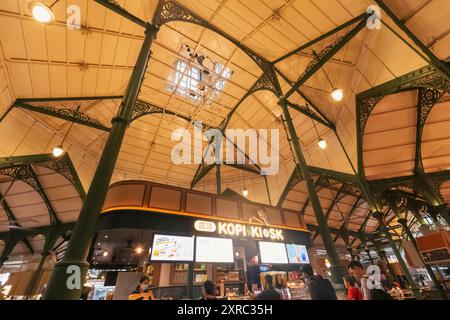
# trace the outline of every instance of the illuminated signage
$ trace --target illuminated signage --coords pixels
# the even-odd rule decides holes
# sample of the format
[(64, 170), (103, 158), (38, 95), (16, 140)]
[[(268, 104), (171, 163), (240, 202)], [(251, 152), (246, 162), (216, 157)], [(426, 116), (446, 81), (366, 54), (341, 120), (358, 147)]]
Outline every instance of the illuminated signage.
[(239, 237), (244, 237), (262, 239), (280, 240), (284, 240), (283, 230), (274, 228), (236, 223), (226, 222), (217, 222), (217, 223), (209, 221), (197, 220), (194, 225), (194, 228), (198, 231), (203, 232), (218, 233), (219, 235)]
[(210, 232), (212, 233), (216, 231), (216, 224), (212, 222), (208, 221), (200, 220), (196, 220), (194, 226), (195, 230), (202, 232)]

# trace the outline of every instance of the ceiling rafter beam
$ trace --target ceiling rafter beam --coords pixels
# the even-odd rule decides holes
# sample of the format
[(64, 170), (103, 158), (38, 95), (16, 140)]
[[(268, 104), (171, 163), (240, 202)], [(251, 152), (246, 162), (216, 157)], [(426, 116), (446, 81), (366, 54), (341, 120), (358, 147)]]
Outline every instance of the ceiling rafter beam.
[(363, 19), (367, 19), (367, 15), (368, 14), (364, 13), (350, 20), (331, 30), (312, 40), (303, 45), (296, 49), (273, 61), (272, 64), (276, 64), (308, 48), (329, 37), (337, 33), (359, 21)]
[(350, 244), (350, 246), (353, 246), (354, 242), (359, 238), (362, 242), (367, 238), (361, 238), (361, 235), (365, 233), (365, 229), (368, 222), (371, 216), (372, 211), (373, 210), (369, 209), (365, 218), (363, 222), (357, 232), (357, 233), (359, 236), (354, 238)]
[(344, 223), (344, 227), (348, 228), (348, 225), (351, 219), (351, 218), (356, 210), (364, 201), (364, 199), (362, 199), (362, 195), (360, 195), (354, 203), (349, 213), (348, 213), (346, 221)]
[(363, 19), (352, 29), (346, 34), (338, 39), (332, 44), (327, 47), (317, 54), (316, 58), (312, 60), (305, 70), (300, 76), (289, 91), (285, 95), (286, 99), (290, 97), (294, 92), (310, 78), (330, 59), (354, 37), (361, 30), (366, 26), (366, 19)]
[[(325, 215), (325, 221), (328, 222), (329, 216), (330, 216), (332, 211), (341, 198), (341, 193), (344, 187), (344, 185), (342, 185), (338, 192), (336, 194)], [(314, 241), (317, 237), (319, 233), (320, 232), (316, 232), (312, 238), (312, 241)]]
[(30, 171), (29, 173), (31, 177), (34, 181), (34, 185), (37, 191), (39, 192), (43, 199), (47, 207), (49, 212), (49, 217), (52, 225), (60, 222), (57, 216), (56, 211), (53, 206), (48, 196), (40, 182), (39, 179), (32, 166), (28, 166)]
[[(81, 182), (75, 169), (68, 153), (65, 153), (62, 157), (56, 158), (51, 154), (26, 155), (24, 156), (0, 157), (0, 169), (5, 169), (13, 167), (27, 166), (32, 165), (41, 166), (49, 169), (63, 175), (66, 179), (72, 183), (82, 199), (84, 200), (86, 194)], [(11, 175), (13, 173), (11, 169), (9, 169)]]
[[(24, 230), (15, 230), (12, 232), (10, 231), (0, 232), (0, 239), (6, 241), (7, 241), (8, 237), (13, 233), (15, 233), (19, 235), (18, 239), (25, 237), (32, 237), (36, 236), (41, 235), (48, 237), (54, 226), (50, 225), (46, 225), (48, 226), (42, 226), (28, 229)], [(63, 234), (65, 231), (72, 230), (75, 225), (76, 222), (72, 222), (68, 223), (62, 223), (58, 224), (58, 228)]]
[(4, 232), (0, 233), (0, 239), (4, 240), (4, 248), (0, 256), (0, 267), (7, 261), (9, 256), (12, 252), (18, 243), (19, 242), (25, 237), (22, 231), (16, 230), (10, 230), (12, 231)]
[(335, 124), (329, 123), (321, 118), (306, 105), (304, 106), (292, 103), (288, 101), (287, 103), (289, 107), (296, 111), (301, 113), (312, 119), (333, 130), (334, 132), (336, 129), (334, 125)]
[(448, 65), (435, 56), (431, 50), (415, 36), (413, 32), (406, 26), (404, 22), (399, 19), (389, 7), (385, 4), (383, 0), (376, 0), (376, 2), (383, 10), (392, 20), (396, 25), (399, 28), (407, 35), (409, 39), (413, 41), (427, 57), (429, 59), (429, 63), (444, 77), (450, 82), (450, 69)]
[(82, 111), (78, 109), (61, 108), (57, 108), (50, 106), (35, 106), (25, 103), (16, 101), (12, 106), (15, 107), (39, 113), (53, 117), (68, 121), (103, 131), (109, 132), (110, 128), (107, 127), (97, 120), (93, 119), (88, 115)]
[(112, 100), (119, 100), (123, 98), (124, 97), (120, 95), (116, 95), (114, 96), (93, 96), (71, 97), (55, 97), (33, 98), (20, 98), (16, 100), (17, 102), (26, 103), (32, 103), (53, 102), (62, 102), (83, 101), (91, 101)]
[[(365, 232), (361, 233), (355, 231), (349, 230), (345, 230), (344, 232), (347, 233), (348, 233), (348, 235), (357, 238), (355, 237), (360, 237), (361, 235), (364, 237), (370, 237), (371, 235), (372, 234), (364, 233)], [(311, 232), (317, 232), (318, 230), (318, 226), (316, 225), (311, 224), (307, 224), (307, 229)], [(329, 227), (329, 229), (331, 233), (336, 235), (337, 234), (342, 235), (343, 233), (343, 231), (340, 229)]]
[[(343, 192), (349, 195), (359, 196), (354, 191), (350, 191), (359, 187), (358, 179), (357, 176), (349, 174), (321, 168), (316, 167), (312, 166), (308, 166), (309, 171), (314, 175), (315, 174), (320, 176), (316, 182), (316, 186), (321, 185), (320, 177), (327, 177), (335, 180), (341, 183), (348, 185), (348, 188), (344, 189)], [(289, 193), (295, 186), (297, 184), (302, 181), (302, 178), (299, 171), (295, 168), (292, 173), (278, 201), (277, 206), (281, 206), (284, 201)]]
[[(193, 189), (203, 177), (204, 177), (216, 166), (215, 162), (214, 164), (208, 164), (202, 163), (197, 171), (191, 184), (191, 189)], [(220, 165), (232, 167), (236, 169), (242, 170), (247, 172), (259, 175), (261, 175), (261, 171), (259, 170), (255, 167), (250, 165), (242, 164), (231, 164), (223, 163)]]
[(95, 0), (97, 3), (118, 14), (124, 18), (129, 20), (138, 25), (144, 28), (146, 28), (146, 27), (148, 23), (137, 17), (133, 15), (123, 8), (117, 1), (113, 0)]
[[(294, 91), (298, 94), (305, 100), (307, 104), (313, 108), (315, 112), (317, 112), (324, 121), (330, 126), (336, 127), (335, 126), (320, 110), (299, 88)], [(294, 84), (294, 82), (290, 81), (287, 77), (276, 68), (275, 69), (276, 71), (281, 77), (285, 81), (292, 87)]]
[(13, 179), (21, 181), (28, 184), (31, 187), (41, 196), (48, 210), (50, 220), (52, 224), (59, 222), (55, 211), (46, 193), (33, 169), (31, 165), (21, 165), (17, 166), (2, 168), (0, 170), (0, 174), (6, 175), (12, 177)]
[(295, 166), (293, 171), (278, 201), (277, 206), (281, 207), (286, 198), (289, 193), (297, 184), (303, 180), (297, 166)]
[[(20, 224), (17, 220), (6, 200), (4, 196), (0, 193), (1, 203), (1, 204), (3, 208), (6, 213), (9, 223), (10, 226), (16, 227), (20, 229), (21, 228), (22, 228)], [(27, 247), (31, 254), (34, 254), (34, 250), (26, 237), (23, 237), (21, 240), (25, 245)], [(12, 229), (11, 227), (10, 230)]]

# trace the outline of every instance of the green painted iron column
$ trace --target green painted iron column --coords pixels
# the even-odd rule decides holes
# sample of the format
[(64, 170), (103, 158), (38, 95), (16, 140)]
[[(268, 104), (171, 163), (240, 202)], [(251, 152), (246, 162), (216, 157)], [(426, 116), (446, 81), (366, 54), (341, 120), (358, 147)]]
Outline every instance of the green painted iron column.
[(88, 192), (63, 260), (56, 265), (44, 294), (44, 299), (49, 300), (57, 299), (62, 300), (80, 300), (84, 282), (89, 266), (87, 259), (89, 248), (97, 227), (100, 212), (107, 194), (108, 188), (126, 130), (129, 125), (147, 67), (151, 52), (152, 41), (156, 38), (158, 29), (154, 25), (148, 24), (145, 32), (145, 36), (141, 50), (117, 115), (112, 121), (112, 128), (109, 135)]
[(388, 260), (385, 252), (377, 241), (373, 241), (374, 244), (378, 254), (380, 258), (380, 263), (383, 259), (389, 272), (387, 272), (387, 275), (386, 275), (390, 284), (392, 284), (395, 278), (395, 273), (391, 265)]
[(373, 259), (370, 253), (370, 249), (366, 249), (365, 252), (366, 252), (371, 263), (373, 265), (375, 264)]
[(23, 237), (21, 233), (21, 231), (12, 229), (9, 233), (8, 236), (9, 237), (5, 240), (4, 244), (5, 243), (3, 251), (0, 257), (0, 266), (1, 268), (4, 264), (9, 258), (9, 256), (14, 249), (15, 247), (18, 243)]
[(398, 221), (402, 226), (404, 230), (414, 247), (417, 253), (421, 258), (425, 267), (437, 290), (439, 294), (444, 300), (448, 300), (445, 291), (436, 276), (430, 265), (425, 262), (422, 257), (420, 250), (416, 241), (411, 231), (408, 227), (406, 219), (400, 218), (402, 219), (398, 219)]
[(331, 267), (330, 267), (333, 283), (342, 290), (344, 288), (343, 277), (347, 275), (347, 271), (345, 267), (341, 265), (338, 254), (329, 229), (318, 197), (315, 188), (314, 182), (309, 172), (306, 161), (304, 157), (299, 143), (299, 139), (295, 130), (288, 108), (287, 102), (285, 98), (280, 98), (279, 104), (283, 112), (289, 135), (295, 151), (295, 156), (298, 160), (297, 164), (303, 179), (306, 183), (314, 213), (316, 218), (321, 236), (330, 261)]
[(398, 262), (404, 273), (411, 287), (411, 289), (414, 295), (418, 300), (422, 300), (422, 296), (419, 289), (417, 285), (413, 279), (405, 262), (393, 239), (391, 234), (389, 232), (383, 219), (383, 212), (376, 212), (372, 215), (379, 221), (381, 230), (385, 235), (396, 257)]
[(26, 293), (27, 299), (32, 295), (36, 285), (39, 279), (44, 265), (47, 258), (51, 253), (52, 248), (54, 247), (59, 236), (63, 231), (60, 224), (59, 223), (52, 225), (49, 233), (46, 238), (43, 249), (42, 248), (41, 258), (37, 268), (34, 272), (30, 281), (27, 288)]
[(220, 195), (222, 191), (221, 190), (221, 169), (220, 164), (216, 164), (216, 189), (217, 195)]
[(441, 225), (437, 218), (437, 215), (441, 215), (439, 216), (446, 221), (447, 225), (450, 225), (450, 221), (447, 206), (441, 198), (440, 194), (435, 189), (431, 187), (428, 181), (424, 176), (420, 174), (416, 174), (417, 180), (417, 186), (420, 190), (422, 194), (426, 199), (433, 207), (433, 212), (436, 215), (432, 217), (438, 227)]

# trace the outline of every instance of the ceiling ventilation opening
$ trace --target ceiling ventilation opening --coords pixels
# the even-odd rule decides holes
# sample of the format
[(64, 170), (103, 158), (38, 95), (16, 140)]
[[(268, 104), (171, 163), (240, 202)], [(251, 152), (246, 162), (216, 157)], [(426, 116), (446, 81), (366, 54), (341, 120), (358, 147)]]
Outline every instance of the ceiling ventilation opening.
[(207, 56), (199, 52), (194, 52), (194, 49), (183, 43), (180, 52), (180, 56), (175, 62), (174, 69), (176, 70), (170, 75), (166, 88), (167, 91), (178, 95), (197, 103), (211, 105), (213, 101), (216, 101), (225, 87), (227, 82), (233, 74), (232, 70), (223, 64), (215, 61), (211, 59)]

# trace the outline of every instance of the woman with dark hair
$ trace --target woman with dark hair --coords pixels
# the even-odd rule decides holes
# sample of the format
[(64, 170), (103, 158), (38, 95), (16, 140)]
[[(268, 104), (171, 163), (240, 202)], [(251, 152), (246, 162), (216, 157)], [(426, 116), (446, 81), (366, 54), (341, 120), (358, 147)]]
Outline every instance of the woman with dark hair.
[(363, 300), (363, 295), (359, 288), (356, 287), (356, 280), (351, 276), (347, 276), (345, 277), (344, 278), (344, 284), (348, 291), (348, 300)]
[(217, 298), (215, 294), (215, 286), (213, 282), (209, 280), (208, 280), (204, 282), (202, 289), (202, 293), (203, 297), (202, 296), (201, 300), (216, 300)]
[(140, 278), (139, 283), (136, 288), (135, 291), (132, 292), (132, 294), (138, 294), (147, 293), (149, 289), (150, 280), (149, 277), (145, 276), (144, 276)]
[(150, 281), (149, 277), (143, 275), (140, 279), (135, 291), (132, 292), (128, 298), (130, 300), (154, 300), (154, 297), (152, 292), (149, 287), (150, 287)]

